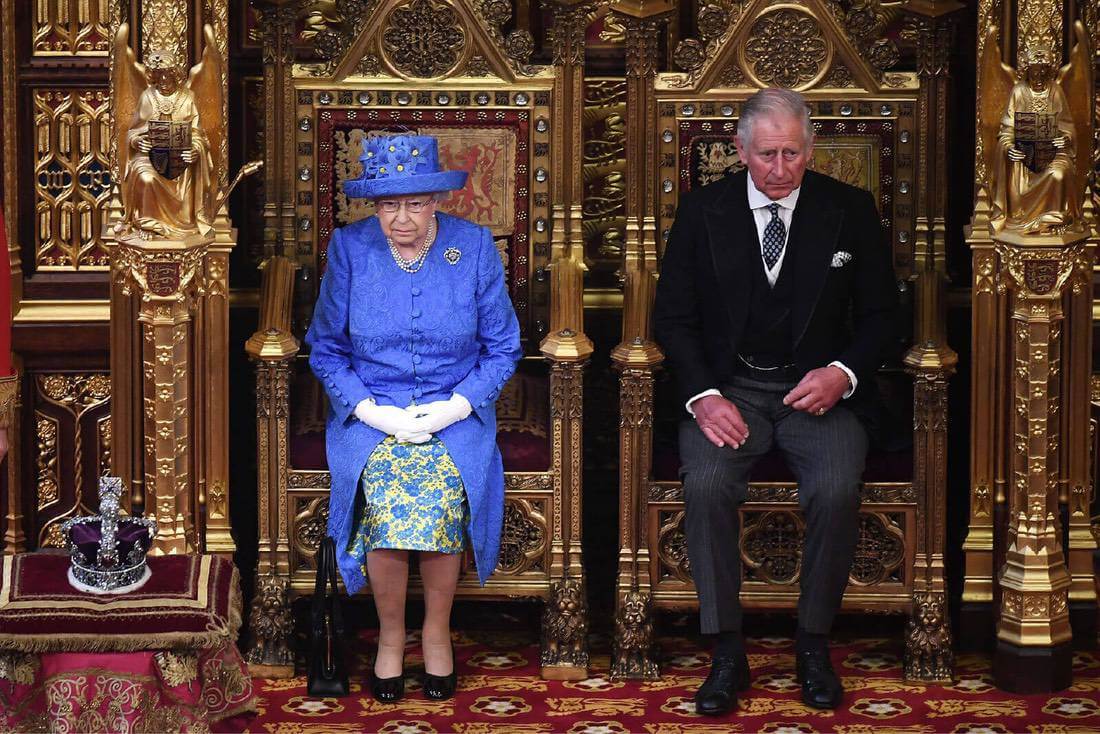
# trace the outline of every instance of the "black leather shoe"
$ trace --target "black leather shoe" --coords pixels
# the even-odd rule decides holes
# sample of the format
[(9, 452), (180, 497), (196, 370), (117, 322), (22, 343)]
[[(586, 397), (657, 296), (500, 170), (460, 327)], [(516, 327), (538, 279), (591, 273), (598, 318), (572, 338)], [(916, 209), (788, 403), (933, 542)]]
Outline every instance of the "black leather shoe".
[(425, 697), (434, 700), (443, 700), (450, 699), (454, 694), (457, 687), (457, 662), (455, 656), (453, 643), (451, 648), (452, 656), (452, 672), (446, 676), (438, 676), (425, 672), (423, 684), (423, 690)]
[(835, 709), (840, 705), (843, 694), (843, 688), (831, 664), (828, 650), (820, 651), (804, 651), (796, 653), (796, 670), (797, 678), (802, 687), (802, 700), (808, 706), (819, 709)]
[(694, 696), (697, 714), (708, 716), (721, 716), (727, 714), (737, 706), (737, 692), (747, 690), (750, 685), (750, 672), (746, 655), (739, 658), (729, 657), (717, 657), (713, 659), (710, 674)]
[(390, 703), (399, 701), (404, 696), (404, 686), (405, 682), (403, 674), (394, 677), (384, 678), (378, 677), (372, 669), (369, 677), (371, 692), (375, 699), (381, 702)]

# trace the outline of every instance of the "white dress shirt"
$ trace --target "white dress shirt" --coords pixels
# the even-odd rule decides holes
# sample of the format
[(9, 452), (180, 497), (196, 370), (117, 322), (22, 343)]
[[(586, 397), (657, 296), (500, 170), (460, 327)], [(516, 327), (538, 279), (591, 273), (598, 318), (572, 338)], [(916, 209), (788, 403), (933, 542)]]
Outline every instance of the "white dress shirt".
[[(748, 203), (754, 217), (759, 243), (761, 243), (761, 265), (770, 286), (774, 287), (784, 262), (787, 250), (786, 246), (794, 211), (800, 192), (800, 186), (781, 199), (773, 200), (756, 188), (751, 176), (746, 176), (747, 182)], [(763, 256), (764, 231), (773, 216), (767, 207), (774, 202), (780, 205), (777, 214), (785, 227), (784, 246), (774, 265), (769, 268)], [(833, 361), (827, 366), (836, 366), (847, 375), (850, 384), (849, 388), (842, 397), (847, 400), (856, 391), (857, 379), (854, 373), (845, 365), (839, 361)], [(694, 417), (694, 413), (691, 406), (697, 399), (710, 395), (722, 395), (717, 388), (711, 388), (691, 397), (685, 405), (687, 411)]]

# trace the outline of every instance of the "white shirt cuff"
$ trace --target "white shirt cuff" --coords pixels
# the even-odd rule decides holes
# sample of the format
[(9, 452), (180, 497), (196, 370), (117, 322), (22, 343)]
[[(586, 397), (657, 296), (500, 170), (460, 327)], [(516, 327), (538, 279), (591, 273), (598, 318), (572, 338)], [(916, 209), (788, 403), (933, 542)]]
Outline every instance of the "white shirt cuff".
[(694, 418), (694, 412), (691, 407), (694, 402), (700, 398), (713, 395), (717, 396), (721, 396), (721, 392), (717, 389), (708, 389), (690, 398), (685, 404), (685, 408), (690, 415)]
[(854, 393), (858, 385), (858, 381), (854, 373), (845, 365), (839, 361), (832, 361), (828, 366), (836, 367), (842, 370), (847, 376), (850, 383), (850, 388), (843, 394), (842, 398), (845, 399), (850, 398)]

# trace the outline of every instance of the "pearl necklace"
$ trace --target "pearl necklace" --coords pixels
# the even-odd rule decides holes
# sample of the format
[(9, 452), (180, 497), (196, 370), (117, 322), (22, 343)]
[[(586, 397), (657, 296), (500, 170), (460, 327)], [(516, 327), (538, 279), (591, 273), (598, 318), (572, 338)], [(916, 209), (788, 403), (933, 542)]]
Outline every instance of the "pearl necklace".
[(425, 262), (427, 253), (434, 241), (436, 234), (436, 227), (434, 218), (429, 222), (428, 231), (423, 244), (416, 258), (412, 260), (406, 260), (402, 255), (392, 240), (388, 236), (386, 240), (392, 256), (396, 264), (404, 271), (408, 273), (415, 273), (419, 271)]

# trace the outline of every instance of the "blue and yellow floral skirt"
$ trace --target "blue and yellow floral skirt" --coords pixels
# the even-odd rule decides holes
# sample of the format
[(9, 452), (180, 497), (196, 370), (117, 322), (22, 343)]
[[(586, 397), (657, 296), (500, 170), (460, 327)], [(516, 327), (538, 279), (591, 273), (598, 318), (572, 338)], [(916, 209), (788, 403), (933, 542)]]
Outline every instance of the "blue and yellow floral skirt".
[(385, 438), (372, 452), (360, 477), (361, 496), (356, 503), (358, 519), (347, 547), (349, 555), (359, 560), (366, 576), (366, 552), (377, 549), (395, 549), (461, 553), (465, 548), (468, 517), (468, 506), (461, 476), (442, 442), (436, 437), (423, 444), (399, 443), (391, 436)]

